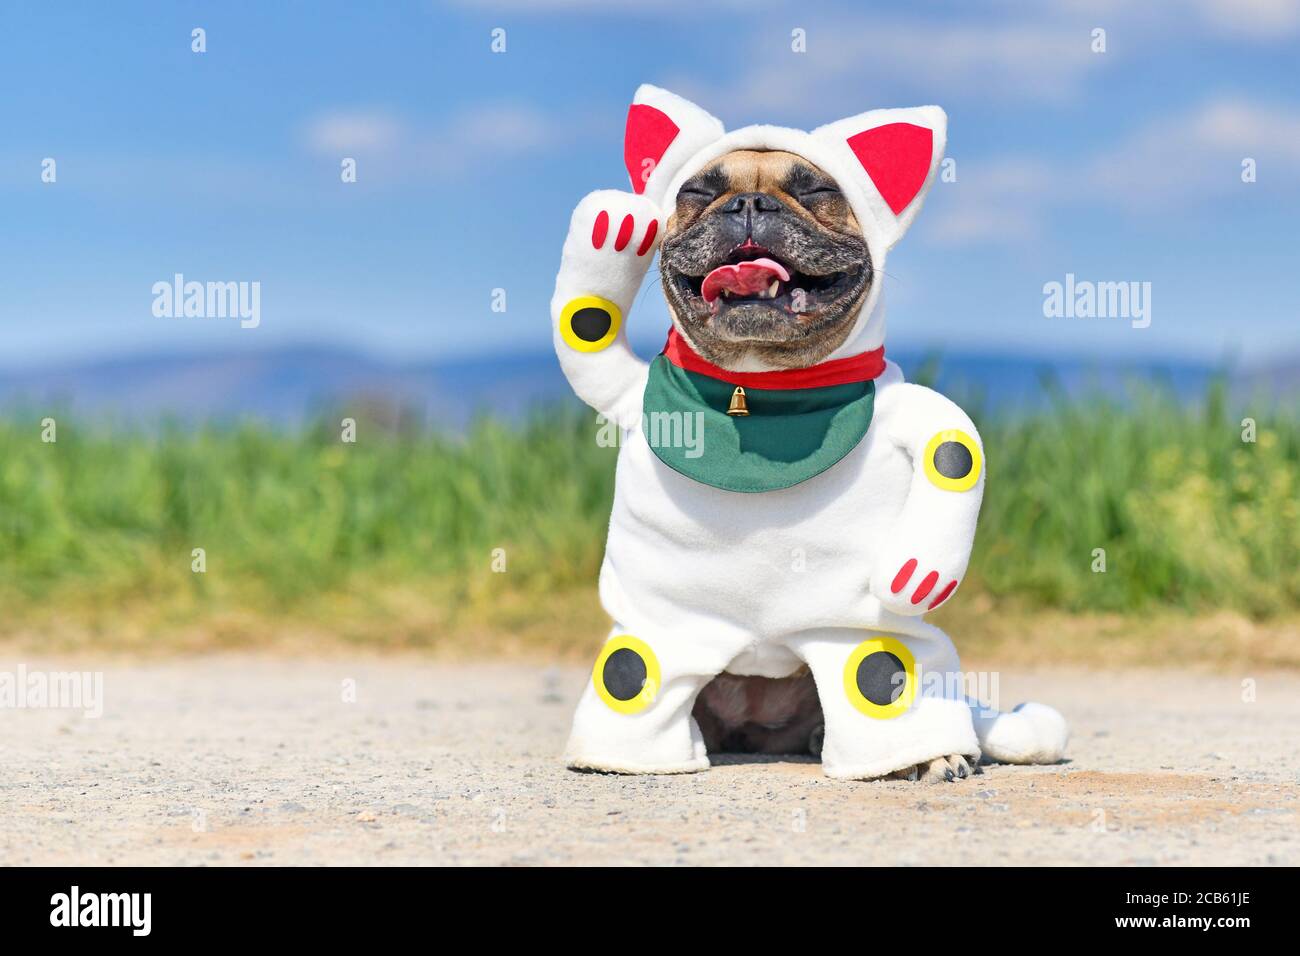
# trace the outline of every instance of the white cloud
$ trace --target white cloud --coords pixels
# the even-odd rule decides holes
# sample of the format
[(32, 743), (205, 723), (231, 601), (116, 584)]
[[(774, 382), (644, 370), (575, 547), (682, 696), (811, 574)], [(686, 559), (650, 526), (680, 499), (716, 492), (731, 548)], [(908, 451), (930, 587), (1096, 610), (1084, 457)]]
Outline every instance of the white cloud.
[(452, 141), (477, 154), (515, 153), (534, 150), (553, 144), (556, 122), (535, 109), (516, 105), (492, 105), (461, 116), (452, 122)]
[(1224, 29), (1244, 37), (1261, 40), (1271, 40), (1295, 34), (1300, 26), (1300, 0), (1195, 0), (1195, 4), (1204, 23), (1209, 26)]
[(355, 110), (325, 114), (310, 121), (305, 131), (306, 140), (313, 151), (325, 154), (346, 153), (352, 151), (367, 152), (392, 148), (402, 139), (406, 131), (398, 120), (384, 113)]
[(301, 139), (308, 151), (330, 158), (348, 156), (364, 160), (369, 172), (365, 179), (372, 182), (400, 183), (431, 174), (463, 169), (544, 150), (556, 143), (554, 119), (526, 104), (488, 103), (463, 111), (436, 125), (412, 123), (383, 111), (338, 110), (310, 119), (303, 127)]
[(862, 110), (869, 103), (947, 100), (989, 97), (1004, 99), (1059, 100), (1074, 95), (1087, 71), (1098, 68), (1100, 57), (1090, 51), (1090, 35), (1086, 28), (1043, 24), (945, 23), (857, 17), (794, 21), (807, 31), (807, 53), (790, 52), (788, 31), (765, 31), (748, 40), (746, 52), (735, 59), (751, 65), (740, 70), (734, 83), (705, 89), (687, 79), (669, 87), (728, 111), (806, 116), (813, 107), (823, 121)]
[[(769, 16), (737, 38), (730, 83), (701, 82), (698, 70), (669, 78), (668, 87), (719, 111), (804, 120), (813, 109), (825, 121), (861, 109), (863, 103), (964, 102), (1049, 103), (1067, 101), (1082, 93), (1090, 76), (1112, 74), (1121, 62), (1150, 57), (1186, 43), (1188, 37), (1208, 36), (1218, 45), (1279, 43), (1300, 30), (1300, 0), (1055, 0), (1006, 0), (980, 9), (980, 15), (937, 18), (931, 14), (864, 15), (852, 7), (839, 14), (797, 6), (786, 8), (779, 26)], [(806, 53), (790, 51), (790, 29), (797, 26), (807, 31)], [(1106, 29), (1106, 53), (1094, 53), (1092, 30)]]
[(1027, 16), (1039, 22), (1105, 28), (1117, 39), (1130, 46), (1169, 42), (1173, 37), (1191, 35), (1223, 40), (1225, 31), (1240, 41), (1273, 42), (1294, 35), (1300, 27), (1300, 0), (1128, 0), (1003, 0), (1000, 11), (981, 10), (983, 16), (993, 12), (1010, 13), (1011, 22), (1023, 22)]
[(1159, 120), (1095, 158), (1085, 167), (1087, 179), (1098, 196), (1121, 205), (1162, 206), (1220, 196), (1243, 187), (1240, 176), (1242, 159), (1254, 158), (1265, 174), (1300, 163), (1300, 113), (1278, 107), (1254, 103), (1241, 99), (1215, 99), (1181, 116)]
[[(1061, 210), (1085, 205), (1110, 209), (1120, 216), (1192, 207), (1226, 198), (1244, 189), (1270, 189), (1273, 196), (1295, 188), (1295, 177), (1288, 172), (1300, 164), (1300, 112), (1239, 99), (1221, 98), (1206, 102), (1182, 114), (1164, 118), (1113, 142), (1094, 156), (1070, 163), (1051, 164), (1010, 157), (959, 164), (957, 183), (935, 183), (930, 211), (935, 214), (925, 234), (939, 244), (1016, 243), (1034, 240), (1047, 233), (1046, 218)], [(1247, 185), (1241, 181), (1242, 159), (1253, 158), (1258, 165), (1259, 183)]]
[(1045, 163), (1019, 158), (1006, 158), (987, 162), (971, 161), (958, 163), (956, 181), (951, 183), (939, 181), (932, 186), (925, 213), (931, 214), (925, 233), (931, 241), (941, 245), (958, 245), (988, 243), (1020, 243), (1038, 238), (1042, 233), (1039, 211), (1055, 190), (1053, 169)]
[[(987, 4), (977, 11), (981, 20), (1009, 13), (1007, 26), (1023, 23), (1028, 15), (1043, 25), (1073, 20), (1076, 26), (1102, 26), (1126, 32), (1141, 28), (1166, 37), (1171, 30), (1219, 37), (1225, 31), (1247, 40), (1269, 41), (1295, 34), (1300, 27), (1300, 0), (1099, 0), (1004, 0), (999, 4)], [(611, 18), (678, 19), (699, 13), (700, 0), (657, 0), (651, 5), (642, 0), (454, 0), (460, 7), (508, 13), (603, 15)], [(736, 10), (751, 14), (782, 15), (794, 25), (808, 8), (801, 0), (713, 0), (714, 12)], [(851, 15), (861, 4), (844, 3), (840, 13)], [(855, 24), (846, 16), (838, 17), (847, 29)]]
[(931, 242), (938, 245), (952, 246), (993, 244), (1018, 244), (1037, 239), (1042, 235), (1042, 225), (1037, 217), (1027, 209), (990, 204), (982, 206), (971, 202), (965, 202), (938, 216), (926, 234)]

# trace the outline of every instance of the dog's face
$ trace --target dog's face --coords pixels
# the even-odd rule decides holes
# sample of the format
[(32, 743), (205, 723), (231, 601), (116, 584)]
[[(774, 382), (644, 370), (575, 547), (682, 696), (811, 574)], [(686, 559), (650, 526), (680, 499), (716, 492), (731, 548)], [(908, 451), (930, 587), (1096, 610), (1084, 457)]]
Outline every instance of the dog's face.
[(704, 359), (727, 369), (759, 362), (773, 368), (802, 368), (821, 362), (848, 337), (873, 281), (872, 262), (863, 233), (848, 202), (832, 178), (807, 160), (788, 152), (739, 150), (724, 155), (681, 185), (661, 246), (661, 278), (675, 323)]

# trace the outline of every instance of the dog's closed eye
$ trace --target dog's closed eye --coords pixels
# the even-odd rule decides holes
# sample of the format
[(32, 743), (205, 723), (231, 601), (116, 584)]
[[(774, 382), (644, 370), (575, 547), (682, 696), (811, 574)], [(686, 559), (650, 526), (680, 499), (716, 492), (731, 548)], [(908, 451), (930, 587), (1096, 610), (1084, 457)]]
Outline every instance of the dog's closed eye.
[(691, 178), (680, 187), (677, 197), (679, 201), (684, 200), (691, 202), (711, 202), (728, 189), (729, 185), (727, 177), (720, 167), (714, 166)]
[(826, 175), (804, 164), (794, 165), (787, 176), (784, 185), (787, 193), (806, 205), (811, 202), (842, 198), (842, 193), (837, 183)]

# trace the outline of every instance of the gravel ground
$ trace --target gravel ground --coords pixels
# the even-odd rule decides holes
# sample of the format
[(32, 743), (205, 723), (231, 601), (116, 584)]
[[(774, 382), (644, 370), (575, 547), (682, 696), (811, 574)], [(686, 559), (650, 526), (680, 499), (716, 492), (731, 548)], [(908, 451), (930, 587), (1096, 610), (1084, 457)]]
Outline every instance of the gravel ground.
[[(9, 864), (1079, 864), (1300, 864), (1297, 733), (1300, 722), (1300, 675), (1254, 674), (1257, 701), (1242, 702), (1242, 675), (1065, 671), (1000, 675), (1004, 704), (1032, 696), (1065, 712), (1074, 732), (1067, 763), (1048, 767), (988, 767), (982, 776), (950, 784), (830, 782), (810, 759), (720, 757), (704, 775), (635, 778), (569, 773), (557, 761), (586, 671), (498, 664), (441, 664), (409, 659), (319, 660), (215, 657), (136, 664), (27, 660), (27, 671), (101, 670), (105, 712), (97, 720), (71, 710), (0, 709), (0, 863)], [(0, 675), (16, 672), (18, 661), (0, 659)]]

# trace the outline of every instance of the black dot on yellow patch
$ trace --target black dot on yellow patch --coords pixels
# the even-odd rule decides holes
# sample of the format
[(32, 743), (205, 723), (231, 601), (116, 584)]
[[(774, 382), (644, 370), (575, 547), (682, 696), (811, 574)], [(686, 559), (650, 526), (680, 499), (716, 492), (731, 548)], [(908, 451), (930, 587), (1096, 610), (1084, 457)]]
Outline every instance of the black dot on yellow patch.
[(897, 656), (886, 651), (876, 651), (863, 658), (857, 667), (856, 680), (859, 692), (870, 702), (882, 707), (893, 703), (903, 692), (906, 685), (907, 675), (903, 664)]
[(850, 653), (845, 663), (843, 677), (844, 692), (852, 706), (863, 714), (874, 719), (888, 720), (901, 716), (909, 710), (918, 693), (919, 673), (914, 655), (902, 641), (886, 635), (878, 635), (862, 642)]
[(647, 675), (646, 664), (639, 654), (629, 648), (620, 648), (606, 659), (602, 676), (606, 690), (617, 700), (628, 701), (637, 696), (644, 687)]
[(982, 451), (975, 439), (959, 429), (950, 429), (935, 434), (928, 442), (922, 460), (924, 471), (930, 482), (937, 487), (947, 491), (959, 492), (968, 491), (978, 483), (982, 467)]
[(974, 464), (971, 452), (961, 443), (954, 441), (947, 441), (940, 444), (934, 454), (934, 465), (939, 474), (947, 478), (956, 480), (963, 478), (969, 474)]
[(562, 309), (559, 321), (559, 330), (565, 342), (576, 351), (592, 353), (602, 351), (616, 340), (621, 321), (621, 311), (616, 304), (599, 296), (583, 295), (570, 300)]
[(599, 308), (589, 307), (578, 310), (574, 315), (572, 321), (572, 328), (576, 336), (586, 342), (597, 342), (607, 334), (612, 323), (612, 318), (608, 312)]
[(658, 695), (662, 678), (659, 663), (652, 649), (643, 641), (629, 634), (618, 634), (608, 640), (593, 668), (592, 681), (596, 693), (610, 709), (622, 714), (636, 714), (650, 706)]

